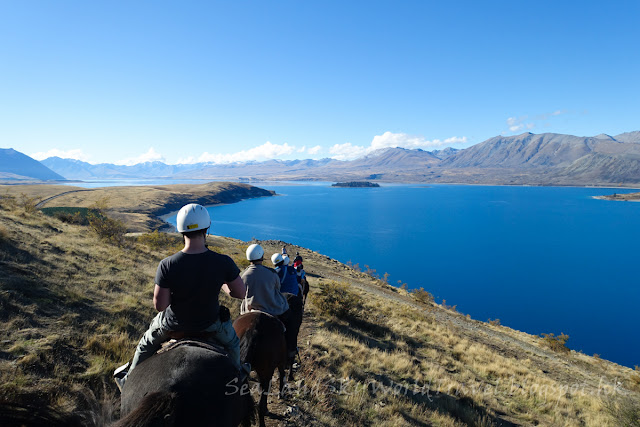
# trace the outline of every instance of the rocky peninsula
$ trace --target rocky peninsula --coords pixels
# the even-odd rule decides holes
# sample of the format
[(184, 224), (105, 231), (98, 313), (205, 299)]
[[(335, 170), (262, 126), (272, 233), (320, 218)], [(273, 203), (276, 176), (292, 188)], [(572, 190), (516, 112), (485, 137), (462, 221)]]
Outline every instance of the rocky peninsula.
[(349, 182), (340, 182), (333, 184), (332, 183), (332, 187), (336, 187), (357, 188), (377, 188), (381, 186), (377, 183), (375, 183), (364, 181), (353, 181)]
[(634, 193), (630, 193), (622, 194), (614, 193), (610, 195), (597, 196), (593, 198), (604, 200), (623, 201), (640, 201), (640, 192), (636, 192)]

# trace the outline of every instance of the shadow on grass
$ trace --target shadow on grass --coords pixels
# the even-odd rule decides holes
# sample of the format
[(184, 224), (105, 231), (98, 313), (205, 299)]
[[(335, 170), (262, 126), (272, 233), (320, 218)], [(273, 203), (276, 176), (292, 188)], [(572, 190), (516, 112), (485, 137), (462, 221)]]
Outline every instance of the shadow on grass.
[[(369, 386), (369, 394), (374, 397), (381, 389), (387, 393), (391, 391), (394, 395), (406, 398), (429, 409), (450, 415), (468, 425), (491, 425), (509, 427), (516, 425), (500, 417), (500, 414), (493, 414), (474, 402), (471, 398), (452, 395), (423, 387), (417, 390), (409, 387), (410, 385), (396, 383), (387, 376), (379, 374), (371, 374), (380, 387)], [(373, 323), (357, 317), (351, 317), (343, 320), (347, 321), (349, 325), (336, 321), (328, 321), (326, 327), (330, 330), (350, 338), (355, 339), (369, 347), (385, 351), (392, 351), (398, 348), (398, 343), (403, 342), (409, 346), (409, 352), (412, 357), (415, 350), (424, 347), (428, 344), (408, 336), (396, 333), (386, 326)], [(416, 425), (423, 424), (407, 414), (400, 414), (410, 423)], [(370, 378), (358, 378), (364, 381), (370, 380)]]
[(393, 330), (386, 326), (370, 322), (364, 319), (354, 317), (350, 317), (344, 320), (349, 323), (346, 325), (340, 322), (330, 320), (326, 322), (326, 327), (330, 330), (340, 334), (357, 340), (363, 343), (368, 347), (386, 351), (392, 351), (398, 348), (398, 343), (406, 343), (410, 350), (410, 355), (414, 355), (413, 350), (425, 347), (426, 343), (406, 335), (396, 333)]
[[(426, 386), (418, 389), (410, 388), (405, 385), (396, 383), (387, 376), (379, 374), (373, 374), (373, 376), (379, 386), (375, 387), (369, 386), (369, 395), (376, 396), (381, 389), (388, 393), (390, 389), (394, 395), (406, 398), (417, 404), (421, 405), (429, 409), (451, 416), (468, 425), (487, 425), (507, 427), (515, 427), (519, 425), (502, 418), (498, 415), (488, 411), (482, 406), (477, 404), (469, 397), (460, 397), (448, 394), (438, 390), (431, 390)], [(409, 415), (401, 414), (405, 419)]]

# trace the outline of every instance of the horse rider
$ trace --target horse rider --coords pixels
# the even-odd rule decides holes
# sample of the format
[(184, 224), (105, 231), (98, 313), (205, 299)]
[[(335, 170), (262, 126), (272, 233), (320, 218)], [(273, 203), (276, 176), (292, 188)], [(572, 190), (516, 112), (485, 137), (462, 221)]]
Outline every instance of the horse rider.
[(164, 259), (159, 264), (156, 275), (153, 300), (155, 308), (159, 311), (138, 344), (127, 373), (120, 379), (116, 373), (116, 382), (121, 390), (129, 375), (137, 365), (153, 355), (170, 336), (170, 332), (177, 331), (188, 333), (205, 333), (227, 350), (229, 357), (238, 370), (249, 372), (249, 368), (240, 364), (239, 340), (232, 326), (228, 309), (219, 305), (219, 293), (221, 289), (234, 298), (242, 299), (245, 295), (246, 288), (239, 274), (240, 270), (229, 256), (210, 251), (206, 245), (206, 238), (211, 222), (208, 210), (199, 204), (189, 204), (182, 207), (177, 216), (177, 229), (183, 236), (184, 248), (175, 254)]
[(295, 268), (295, 264), (298, 263), (302, 264), (303, 259), (299, 252), (296, 252), (296, 255), (293, 262), (294, 262), (294, 266)]
[(280, 281), (276, 273), (271, 269), (263, 265), (264, 257), (264, 250), (259, 244), (251, 244), (246, 251), (246, 257), (250, 264), (241, 275), (241, 277), (246, 286), (246, 295), (240, 307), (240, 315), (253, 310), (261, 311), (276, 317), (281, 317), (288, 318), (288, 316), (282, 316), (289, 310), (289, 306), (285, 297), (281, 292), (281, 286)]
[(297, 352), (297, 338), (302, 319), (303, 303), (301, 294), (297, 279), (297, 275), (294, 269), (288, 265), (290, 260), (287, 254), (283, 255), (279, 253), (274, 253), (271, 258), (272, 263), (273, 263), (281, 285), (280, 291), (284, 294), (291, 294), (291, 297), (287, 298), (290, 306), (290, 318), (287, 325), (286, 337), (289, 363), (292, 364)]
[[(299, 295), (300, 293), (297, 277), (297, 272), (289, 264), (290, 260), (288, 255), (273, 254), (272, 261), (281, 283), (281, 292), (286, 293), (290, 293), (294, 295)], [(277, 259), (278, 263), (273, 259), (278, 255), (281, 257)]]

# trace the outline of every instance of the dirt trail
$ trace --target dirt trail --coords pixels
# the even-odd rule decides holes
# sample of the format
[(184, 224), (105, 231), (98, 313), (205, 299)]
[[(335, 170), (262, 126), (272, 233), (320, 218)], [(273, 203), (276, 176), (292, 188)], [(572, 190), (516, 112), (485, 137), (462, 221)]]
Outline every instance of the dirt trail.
[(60, 193), (42, 200), (36, 204), (36, 208), (40, 209), (41, 208), (48, 202), (54, 199), (68, 194), (80, 192), (92, 191), (94, 190), (88, 189), (84, 189), (82, 190), (74, 190)]

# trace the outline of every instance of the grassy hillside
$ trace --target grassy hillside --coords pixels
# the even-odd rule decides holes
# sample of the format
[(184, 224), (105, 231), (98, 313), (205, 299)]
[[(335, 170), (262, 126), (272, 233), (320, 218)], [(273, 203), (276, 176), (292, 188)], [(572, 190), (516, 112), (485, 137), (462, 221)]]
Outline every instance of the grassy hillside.
[(273, 192), (245, 184), (225, 182), (211, 182), (197, 185), (180, 184), (155, 186), (108, 187), (90, 189), (59, 185), (22, 185), (0, 186), (0, 196), (10, 196), (25, 204), (38, 208), (47, 207), (100, 207), (110, 216), (125, 223), (128, 231), (137, 232), (146, 232), (167, 226), (158, 217), (177, 210), (187, 203), (198, 203), (204, 205), (231, 203), (250, 198), (272, 196)]
[[(541, 425), (598, 426), (637, 425), (640, 395), (640, 373), (599, 358), (569, 351), (556, 336), (536, 337), (501, 326), (498, 321), (487, 323), (471, 319), (449, 307), (433, 304), (427, 291), (410, 293), (388, 285), (370, 275), (308, 250), (291, 246), (290, 251), (301, 251), (312, 288), (299, 340), (302, 364), (285, 402), (273, 397), (269, 408), (280, 417), (269, 420), (271, 425)], [(151, 305), (154, 273), (159, 260), (181, 247), (179, 235), (154, 233), (109, 240), (101, 239), (91, 226), (74, 224), (50, 217), (19, 200), (2, 197), (0, 207), (0, 402), (27, 402), (38, 406), (51, 405), (62, 413), (74, 413), (86, 425), (99, 425), (118, 416), (116, 391), (109, 372), (132, 356), (136, 344), (154, 314)], [(209, 236), (210, 247), (232, 256), (241, 267), (246, 266), (243, 253), (248, 243), (222, 237)], [(267, 253), (278, 251), (283, 242), (261, 241)], [(239, 302), (225, 299), (235, 317)]]

